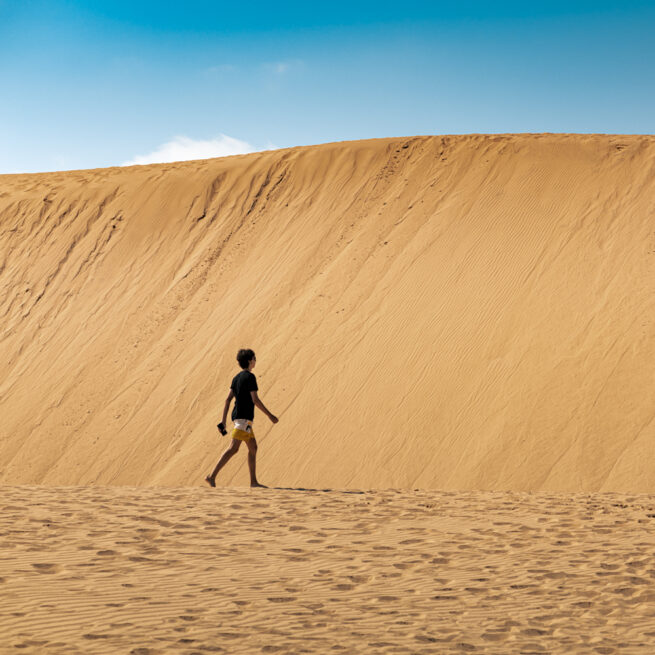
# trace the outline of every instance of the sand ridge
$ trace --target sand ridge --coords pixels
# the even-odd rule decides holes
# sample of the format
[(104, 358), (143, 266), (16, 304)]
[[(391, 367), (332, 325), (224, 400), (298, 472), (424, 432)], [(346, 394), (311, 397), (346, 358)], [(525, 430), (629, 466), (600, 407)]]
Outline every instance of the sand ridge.
[(135, 655), (166, 653), (479, 653), (506, 655), (515, 653), (644, 654), (651, 652), (655, 633), (655, 501), (651, 495), (571, 494), (318, 489), (42, 487), (2, 488), (0, 583), (1, 653), (131, 653)]
[[(347, 487), (654, 492), (654, 454), (655, 258), (655, 137), (545, 134), (412, 137), (329, 144), (194, 162), (0, 177), (0, 481), (6, 484), (195, 485), (201, 482), (225, 446), (215, 429), (241, 346), (257, 351), (260, 396), (281, 421), (274, 427), (258, 412), (255, 428), (268, 482), (279, 485)], [(240, 485), (248, 481), (244, 456), (229, 464), (217, 484)]]

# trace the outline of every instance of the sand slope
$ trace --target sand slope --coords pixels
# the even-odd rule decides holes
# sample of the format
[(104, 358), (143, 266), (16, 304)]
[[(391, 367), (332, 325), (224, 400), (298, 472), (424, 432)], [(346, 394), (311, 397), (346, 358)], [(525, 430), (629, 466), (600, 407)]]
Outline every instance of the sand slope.
[(0, 520), (3, 526), (0, 568), (0, 653), (154, 655), (216, 653), (430, 653), (650, 655), (655, 637), (655, 507), (653, 496), (495, 492), (292, 490), (90, 487), (82, 488), (4, 487)]
[[(655, 383), (655, 138), (646, 136), (556, 135), (473, 136), (372, 140), (283, 150), (205, 161), (48, 174), (0, 176), (0, 481), (6, 484), (199, 484), (226, 443), (215, 430), (241, 346), (255, 348), (261, 398), (281, 420), (274, 427), (259, 411), (256, 420), (262, 482), (283, 485), (467, 489), (654, 491)], [(225, 468), (219, 484), (245, 484), (248, 478), (244, 453)]]

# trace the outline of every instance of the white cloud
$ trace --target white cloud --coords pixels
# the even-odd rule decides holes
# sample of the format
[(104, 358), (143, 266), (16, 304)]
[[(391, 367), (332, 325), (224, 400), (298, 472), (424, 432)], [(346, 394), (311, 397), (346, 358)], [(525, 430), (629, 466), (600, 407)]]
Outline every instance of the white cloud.
[(194, 140), (184, 136), (176, 136), (170, 141), (162, 145), (154, 151), (148, 154), (135, 156), (132, 160), (124, 162), (121, 166), (139, 165), (212, 158), (254, 152), (255, 148), (248, 143), (222, 134), (218, 138), (207, 140)]
[(298, 70), (304, 68), (304, 61), (297, 59), (293, 59), (291, 60), (273, 62), (267, 62), (264, 64), (264, 68), (278, 75), (283, 75), (292, 70)]

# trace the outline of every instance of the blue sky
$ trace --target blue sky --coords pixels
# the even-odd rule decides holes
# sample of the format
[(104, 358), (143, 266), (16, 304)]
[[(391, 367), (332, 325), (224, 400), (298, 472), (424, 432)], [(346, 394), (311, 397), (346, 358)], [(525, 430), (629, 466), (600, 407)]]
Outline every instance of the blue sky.
[(191, 0), (172, 2), (87, 2), (71, 0), (0, 0), (0, 173), (46, 171), (200, 157), (332, 141), (408, 135), (518, 132), (655, 133), (655, 2), (443, 2), (346, 2), (228, 3)]

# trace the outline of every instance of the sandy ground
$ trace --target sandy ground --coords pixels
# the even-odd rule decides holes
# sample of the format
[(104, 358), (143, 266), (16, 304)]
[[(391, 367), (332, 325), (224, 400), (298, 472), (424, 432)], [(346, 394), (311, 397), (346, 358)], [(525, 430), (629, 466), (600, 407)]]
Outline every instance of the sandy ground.
[(436, 653), (527, 653), (651, 654), (655, 638), (655, 498), (647, 495), (510, 493), (505, 492), (367, 491), (324, 489), (95, 488), (18, 486), (1, 488), (0, 597), (0, 653), (133, 653)]
[[(328, 144), (194, 162), (0, 177), (0, 484), (189, 486), (217, 460), (217, 427), (241, 347), (255, 349), (261, 399), (281, 421), (273, 427), (258, 409), (255, 427), (270, 484), (305, 487), (655, 492), (655, 374), (655, 136), (538, 134), (411, 137)], [(218, 479), (219, 485), (240, 486), (248, 480), (244, 456)]]

